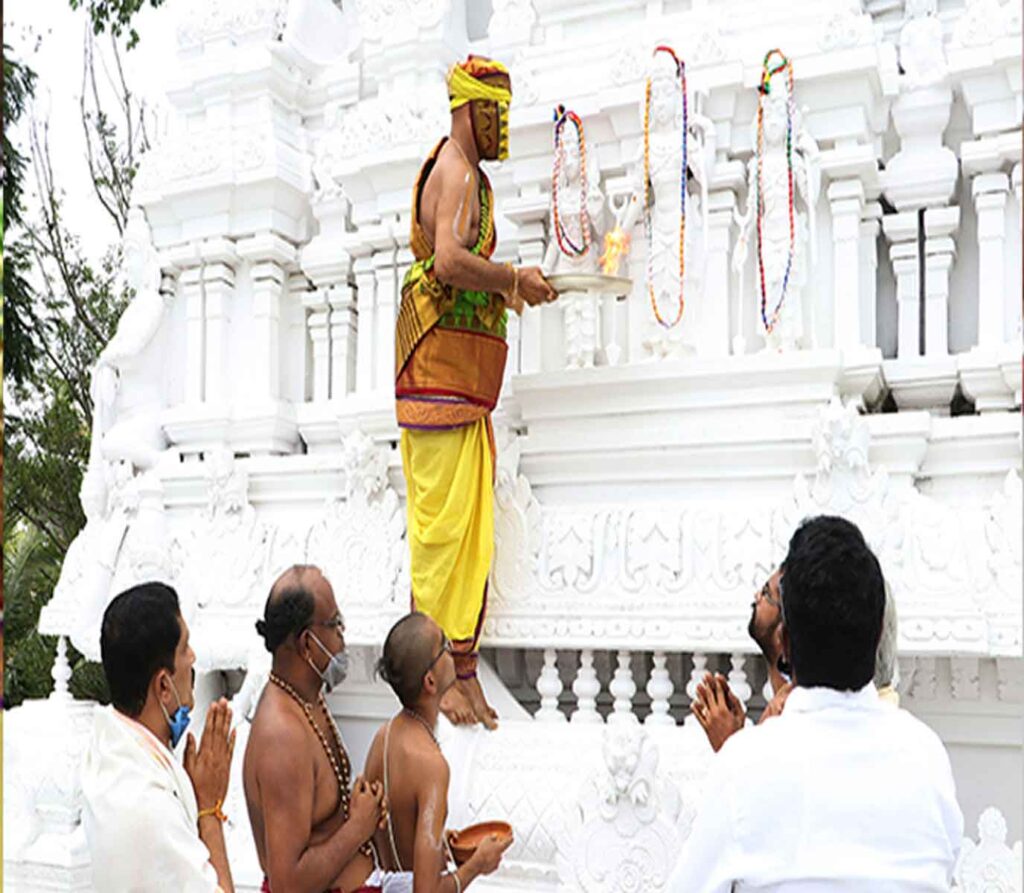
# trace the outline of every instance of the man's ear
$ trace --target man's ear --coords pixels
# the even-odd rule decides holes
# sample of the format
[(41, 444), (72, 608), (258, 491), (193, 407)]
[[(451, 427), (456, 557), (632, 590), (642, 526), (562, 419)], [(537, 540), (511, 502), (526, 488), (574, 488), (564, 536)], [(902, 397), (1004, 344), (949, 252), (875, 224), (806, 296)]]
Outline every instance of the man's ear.
[(423, 678), (422, 689), (426, 694), (435, 695), (438, 689), (437, 680), (433, 670), (428, 670)]
[(788, 630), (784, 622), (780, 622), (778, 629), (778, 633), (780, 645), (780, 654), (782, 658), (788, 665), (792, 666), (791, 653), (791, 644)]
[(163, 702), (165, 692), (169, 690), (169, 686), (166, 681), (169, 677), (169, 674), (163, 667), (153, 675), (150, 685), (150, 689), (158, 702)]

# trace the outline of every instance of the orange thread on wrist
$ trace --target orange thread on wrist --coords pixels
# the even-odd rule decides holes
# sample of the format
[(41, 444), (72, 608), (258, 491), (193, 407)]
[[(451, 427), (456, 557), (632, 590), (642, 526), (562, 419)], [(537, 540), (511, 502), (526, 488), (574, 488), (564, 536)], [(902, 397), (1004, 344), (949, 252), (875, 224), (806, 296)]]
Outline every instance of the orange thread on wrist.
[(227, 821), (228, 817), (222, 810), (223, 800), (219, 799), (214, 806), (199, 810), (198, 816), (199, 819), (209, 816), (216, 817), (222, 824)]

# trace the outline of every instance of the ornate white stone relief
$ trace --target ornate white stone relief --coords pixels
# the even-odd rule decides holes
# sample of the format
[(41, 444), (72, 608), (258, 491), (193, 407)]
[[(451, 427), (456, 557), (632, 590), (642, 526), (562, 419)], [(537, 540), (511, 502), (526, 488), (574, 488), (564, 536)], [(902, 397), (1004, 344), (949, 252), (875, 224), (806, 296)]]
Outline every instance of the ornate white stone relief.
[[(1019, 477), (1013, 476), (999, 502), (999, 514), (982, 507), (953, 510), (907, 486), (894, 487), (885, 471), (869, 467), (867, 425), (854, 408), (835, 401), (823, 409), (812, 438), (819, 461), (814, 479), (795, 478), (792, 499), (770, 505), (726, 506), (712, 502), (676, 506), (537, 503), (525, 483), (499, 485), (497, 501), (496, 602), (485, 629), (493, 639), (535, 637), (549, 646), (567, 638), (645, 636), (652, 647), (681, 637), (706, 640), (723, 648), (743, 641), (750, 594), (784, 555), (789, 538), (801, 519), (818, 514), (843, 514), (859, 525), (877, 555), (899, 603), (901, 641), (915, 648), (959, 647), (1012, 653), (1007, 643), (1020, 634), (1020, 614), (1005, 600), (993, 571), (978, 571), (994, 561), (1008, 588), (1021, 577), (1020, 549), (1012, 546), (1012, 512), (1020, 513)], [(1000, 619), (1001, 639), (992, 639), (987, 618)], [(978, 535), (987, 518), (996, 546)]]
[(209, 3), (204, 0), (196, 0), (184, 13), (177, 34), (179, 48), (184, 49), (201, 45), (212, 38), (223, 37), (236, 41), (265, 37), (271, 40), (279, 39), (284, 29), (289, 0), (226, 0), (216, 3)]
[(346, 616), (359, 616), (361, 628), (370, 633), (374, 630), (382, 637), (394, 619), (409, 610), (407, 576), (407, 549), (404, 514), (397, 496), (387, 483), (386, 454), (359, 431), (348, 436), (343, 444), (345, 480), (343, 495), (327, 499), (321, 519), (310, 528), (306, 540), (306, 560), (322, 569), (334, 589), (336, 599)]
[(965, 837), (954, 875), (956, 890), (966, 893), (1022, 893), (1022, 842), (1018, 840), (1011, 849), (1007, 844), (1007, 823), (1002, 813), (996, 807), (989, 807), (983, 811), (978, 821), (979, 842)]
[(433, 27), (440, 22), (451, 6), (451, 0), (354, 0), (353, 4), (364, 39), (375, 42), (382, 41), (392, 42), (414, 36), (416, 29)]
[(824, 51), (844, 49), (872, 42), (874, 34), (871, 16), (862, 10), (861, 0), (847, 0), (842, 6), (830, 14), (823, 23), (819, 38), (819, 44)]
[[(1001, 0), (967, 0), (965, 11), (958, 20), (953, 31), (952, 43), (956, 46), (971, 47), (986, 45), (1011, 32), (1012, 18), (1016, 14), (1019, 22), (1020, 5), (1012, 0), (1006, 3)], [(1016, 13), (1012, 10), (1016, 7)]]
[(560, 838), (557, 862), (560, 880), (565, 884), (590, 893), (637, 890), (654, 891), (663, 890), (676, 861), (684, 839), (679, 830), (681, 800), (678, 788), (658, 769), (659, 749), (642, 726), (618, 725), (606, 727), (602, 741), (603, 770), (585, 782), (564, 838)]
[[(488, 27), (488, 34), (493, 41), (506, 43), (511, 39), (528, 40), (532, 26), (537, 22), (537, 15), (531, 0), (496, 0), (493, 4), (493, 12)], [(518, 82), (515, 86), (518, 94)]]

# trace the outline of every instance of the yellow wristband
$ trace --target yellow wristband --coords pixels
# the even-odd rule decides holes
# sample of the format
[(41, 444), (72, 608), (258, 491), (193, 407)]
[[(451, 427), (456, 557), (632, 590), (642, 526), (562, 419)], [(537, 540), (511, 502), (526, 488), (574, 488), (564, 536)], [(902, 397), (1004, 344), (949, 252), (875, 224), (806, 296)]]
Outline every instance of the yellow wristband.
[(199, 810), (198, 818), (201, 819), (207, 816), (211, 816), (216, 818), (222, 823), (226, 822), (228, 818), (226, 814), (222, 810), (223, 800), (218, 800), (215, 806)]

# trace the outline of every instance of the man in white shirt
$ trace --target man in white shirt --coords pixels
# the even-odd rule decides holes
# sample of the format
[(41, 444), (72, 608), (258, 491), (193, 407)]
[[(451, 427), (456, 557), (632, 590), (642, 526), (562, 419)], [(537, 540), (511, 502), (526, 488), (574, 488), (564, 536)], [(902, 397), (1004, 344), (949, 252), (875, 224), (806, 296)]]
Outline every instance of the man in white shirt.
[(666, 888), (673, 893), (844, 891), (862, 893), (919, 893), (949, 890), (964, 827), (948, 758), (939, 738), (924, 723), (880, 700), (872, 682), (884, 608), (884, 585), (878, 563), (856, 526), (841, 518), (821, 516), (804, 522), (793, 535), (781, 573), (782, 646), (796, 683), (780, 716), (729, 738), (714, 760), (706, 784), (706, 795), (681, 859)]
[(83, 821), (92, 859), (93, 889), (105, 893), (144, 893), (162, 891), (181, 893), (234, 893), (224, 840), (222, 807), (226, 794), (235, 735), (230, 729), (231, 710), (224, 699), (210, 706), (198, 751), (192, 734), (187, 735), (183, 768), (172, 751), (184, 733), (194, 701), (193, 668), (195, 657), (174, 589), (156, 582), (138, 585), (118, 595), (105, 610), (101, 633), (102, 661), (112, 700), (110, 707), (96, 708), (92, 743), (83, 760), (82, 785), (84, 800)]

